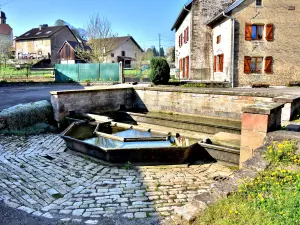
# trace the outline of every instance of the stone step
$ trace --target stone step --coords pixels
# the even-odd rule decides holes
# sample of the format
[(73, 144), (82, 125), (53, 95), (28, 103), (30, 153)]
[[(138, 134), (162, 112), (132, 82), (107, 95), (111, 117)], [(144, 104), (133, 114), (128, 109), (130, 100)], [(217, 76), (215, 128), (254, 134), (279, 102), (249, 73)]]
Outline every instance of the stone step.
[(211, 117), (205, 117), (190, 115), (184, 115), (161, 113), (150, 112), (146, 113), (139, 113), (119, 111), (114, 116), (116, 121), (122, 122), (123, 121), (132, 121), (153, 124), (175, 128), (183, 129), (193, 131), (210, 134), (215, 134), (220, 132), (224, 132), (236, 134), (241, 134), (241, 122), (236, 120), (227, 120), (219, 118)]

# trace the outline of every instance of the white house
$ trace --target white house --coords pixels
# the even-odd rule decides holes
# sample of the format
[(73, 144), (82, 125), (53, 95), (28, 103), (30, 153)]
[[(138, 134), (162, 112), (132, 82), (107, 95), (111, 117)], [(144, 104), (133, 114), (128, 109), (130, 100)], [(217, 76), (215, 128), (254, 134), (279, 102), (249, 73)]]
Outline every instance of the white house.
[(106, 57), (105, 62), (107, 63), (111, 63), (122, 62), (124, 68), (131, 68), (133, 63), (134, 62), (138, 60), (143, 52), (143, 50), (139, 45), (134, 39), (132, 36), (125, 36), (123, 37), (118, 37), (112, 38), (114, 43), (113, 45), (114, 47), (112, 51), (110, 51), (110, 53), (108, 57)]
[(180, 73), (180, 78), (182, 79), (186, 79), (186, 80), (190, 79), (190, 71), (191, 65), (190, 67), (191, 61), (190, 62), (191, 54), (191, 39), (192, 31), (191, 33), (192, 12), (190, 11), (192, 6), (192, 3), (189, 4), (183, 8), (172, 28), (172, 30), (175, 30), (175, 64), (177, 69), (179, 69)]

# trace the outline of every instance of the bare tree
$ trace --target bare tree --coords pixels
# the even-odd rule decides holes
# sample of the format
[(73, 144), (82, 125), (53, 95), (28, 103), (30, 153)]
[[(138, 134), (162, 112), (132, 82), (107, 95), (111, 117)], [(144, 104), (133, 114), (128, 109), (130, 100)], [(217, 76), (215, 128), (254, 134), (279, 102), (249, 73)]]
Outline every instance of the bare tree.
[(78, 58), (86, 60), (92, 62), (103, 62), (110, 53), (116, 47), (116, 42), (114, 38), (117, 37), (117, 33), (113, 33), (110, 21), (104, 17), (100, 17), (99, 14), (94, 14), (90, 19), (86, 27), (87, 35), (89, 39), (87, 43), (91, 50), (80, 47), (76, 48), (76, 54)]

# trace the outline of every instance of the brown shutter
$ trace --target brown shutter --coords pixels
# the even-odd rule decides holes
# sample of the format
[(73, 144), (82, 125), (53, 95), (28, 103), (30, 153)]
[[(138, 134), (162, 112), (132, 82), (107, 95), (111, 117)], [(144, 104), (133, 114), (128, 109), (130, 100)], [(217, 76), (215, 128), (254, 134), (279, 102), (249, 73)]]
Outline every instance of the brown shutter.
[(185, 74), (188, 79), (189, 75), (189, 56), (187, 56), (186, 59), (186, 73)]
[(271, 56), (269, 56), (265, 58), (265, 73), (269, 74), (272, 73), (272, 69), (273, 57)]
[(182, 72), (183, 63), (183, 59), (180, 59), (180, 69)]
[(187, 43), (189, 40), (189, 25), (187, 28)]
[(249, 74), (251, 73), (251, 57), (247, 56), (245, 56), (244, 63), (244, 73)]
[(247, 41), (251, 41), (252, 39), (252, 24), (246, 23), (245, 28), (245, 40)]
[(273, 41), (273, 24), (267, 24), (266, 27), (266, 40), (269, 41)]
[(219, 67), (221, 73), (222, 72), (223, 72), (224, 58), (224, 54), (222, 54), (218, 57), (220, 57), (219, 60), (220, 60), (219, 65), (220, 69)]
[(217, 56), (214, 56), (214, 72), (218, 71), (217, 70), (216, 65), (217, 67)]

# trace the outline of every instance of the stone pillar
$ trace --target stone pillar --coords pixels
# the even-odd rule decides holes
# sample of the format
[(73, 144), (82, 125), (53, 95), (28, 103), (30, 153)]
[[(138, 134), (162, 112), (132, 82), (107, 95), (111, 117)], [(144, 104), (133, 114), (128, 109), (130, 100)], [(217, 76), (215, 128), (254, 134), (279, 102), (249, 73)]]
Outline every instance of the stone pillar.
[(282, 119), (281, 117), (282, 122), (285, 121), (290, 121), (294, 119), (298, 109), (299, 111), (300, 109), (300, 96), (286, 95), (282, 96), (280, 96), (273, 99), (274, 102), (281, 103), (285, 104), (283, 109), (282, 110)]
[(279, 103), (275, 103), (264, 103), (253, 105), (248, 106), (242, 109), (242, 123), (241, 142), (240, 157), (240, 167), (242, 167), (242, 164), (253, 156), (254, 150), (260, 147), (264, 144), (264, 139), (268, 132), (274, 131), (281, 128), (281, 116), (283, 104)]

